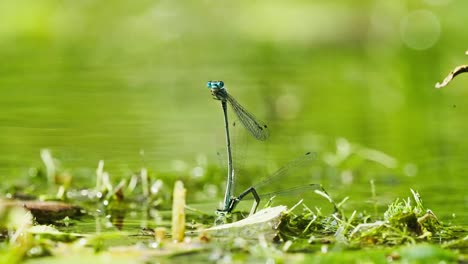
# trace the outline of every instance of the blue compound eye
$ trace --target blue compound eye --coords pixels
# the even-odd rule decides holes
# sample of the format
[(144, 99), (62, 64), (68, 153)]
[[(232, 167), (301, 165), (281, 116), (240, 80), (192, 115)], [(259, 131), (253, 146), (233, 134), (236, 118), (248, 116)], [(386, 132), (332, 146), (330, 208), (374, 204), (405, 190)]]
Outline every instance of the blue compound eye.
[(218, 84), (219, 89), (220, 88), (224, 87), (224, 82), (223, 81), (219, 81)]
[(212, 88), (212, 82), (210, 81), (207, 82), (207, 87), (210, 88)]

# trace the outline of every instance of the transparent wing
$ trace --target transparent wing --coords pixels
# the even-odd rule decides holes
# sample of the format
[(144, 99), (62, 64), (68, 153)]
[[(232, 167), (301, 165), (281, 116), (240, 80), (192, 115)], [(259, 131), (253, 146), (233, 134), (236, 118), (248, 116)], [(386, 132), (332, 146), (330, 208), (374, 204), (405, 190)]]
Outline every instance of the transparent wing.
[(317, 158), (317, 154), (314, 152), (307, 152), (306, 154), (296, 159), (291, 161), (284, 166), (282, 167), (272, 174), (264, 178), (254, 185), (253, 187), (257, 189), (258, 188), (262, 186), (266, 185), (274, 181), (279, 180), (288, 181), (284, 177), (293, 173), (298, 169), (302, 168), (307, 164), (313, 161)]
[(269, 136), (269, 132), (268, 128), (266, 124), (262, 122), (257, 120), (254, 115), (250, 113), (234, 99), (231, 95), (227, 94), (226, 98), (239, 120), (242, 124), (249, 132), (253, 136), (257, 139), (262, 141), (266, 140)]
[[(323, 187), (319, 184), (315, 184), (309, 183), (311, 184), (302, 185), (278, 191), (269, 193), (261, 194), (258, 196), (262, 199), (271, 198), (277, 196), (285, 196), (302, 194), (313, 190), (317, 190), (324, 191)], [(248, 200), (252, 199), (253, 198), (249, 198)]]

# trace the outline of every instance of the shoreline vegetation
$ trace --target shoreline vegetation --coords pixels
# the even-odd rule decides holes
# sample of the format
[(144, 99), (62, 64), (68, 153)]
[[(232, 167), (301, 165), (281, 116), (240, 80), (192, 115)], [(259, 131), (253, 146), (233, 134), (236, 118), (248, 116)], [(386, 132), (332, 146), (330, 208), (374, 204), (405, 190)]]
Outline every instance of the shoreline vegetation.
[[(195, 256), (195, 262), (209, 259), (218, 261), (229, 257), (233, 262), (245, 260), (246, 252), (249, 261), (271, 259), (275, 261), (344, 261), (352, 259), (376, 262), (384, 261), (421, 262), (432, 261), (465, 262), (468, 243), (468, 233), (465, 227), (446, 224), (438, 219), (437, 214), (424, 206), (418, 193), (411, 189), (411, 197), (394, 199), (382, 216), (373, 216), (363, 211), (350, 210), (346, 205), (348, 197), (337, 203), (327, 194), (316, 191), (318, 199), (323, 199), (335, 208), (331, 214), (323, 213), (320, 207), (312, 207), (300, 201), (290, 208), (280, 205), (269, 205), (247, 219), (248, 212), (237, 211), (233, 213), (232, 223), (214, 227), (215, 214), (207, 214), (185, 206), (185, 189), (180, 180), (175, 186), (173, 204), (171, 208), (170, 190), (165, 189), (166, 184), (159, 179), (152, 179), (143, 168), (138, 179), (123, 180), (114, 186), (104, 168), (104, 162), (100, 162), (96, 174), (96, 184), (88, 189), (74, 190), (70, 174), (62, 180), (60, 170), (53, 167), (52, 156), (42, 151), (45, 168), (44, 180), (52, 180), (45, 192), (38, 196), (22, 192), (10, 193), (0, 201), (0, 227), (2, 231), (0, 254), (0, 263), (60, 263), (66, 260), (75, 263), (81, 262), (83, 258), (98, 263), (105, 257), (126, 262), (133, 258), (137, 261), (154, 260), (170, 261)], [(131, 211), (140, 211), (139, 217), (118, 218), (119, 213), (126, 212), (131, 215)], [(125, 228), (126, 222), (134, 221), (138, 223), (133, 229)], [(79, 232), (83, 224), (88, 224), (88, 232)]]

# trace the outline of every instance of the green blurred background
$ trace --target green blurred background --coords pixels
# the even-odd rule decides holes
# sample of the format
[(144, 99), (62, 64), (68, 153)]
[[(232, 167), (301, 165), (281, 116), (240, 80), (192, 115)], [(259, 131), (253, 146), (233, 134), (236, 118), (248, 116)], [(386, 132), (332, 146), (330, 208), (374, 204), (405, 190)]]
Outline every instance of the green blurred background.
[(311, 180), (317, 181), (332, 189), (337, 197), (349, 196), (357, 202), (370, 196), (369, 179), (375, 179), (378, 196), (393, 198), (409, 196), (409, 187), (419, 191), (427, 206), (445, 220), (467, 224), (468, 195), (465, 172), (468, 168), (468, 142), (465, 137), (468, 114), (468, 79), (463, 75), (448, 87), (440, 90), (433, 88), (454, 66), (467, 63), (468, 37), (466, 33), (468, 2), (464, 0), (350, 1), (91, 1), (47, 0), (43, 1), (1, 0), (0, 6), (0, 175), (5, 186), (14, 179), (28, 177), (28, 168), (40, 165), (39, 149), (49, 148), (62, 165), (93, 183), (92, 175), (99, 160), (104, 159), (111, 174), (124, 177), (144, 164), (155, 171), (177, 172), (184, 171), (195, 178), (204, 172), (195, 169), (204, 164), (218, 164), (217, 151), (223, 152), (224, 139), (221, 108), (205, 87), (206, 80), (222, 79), (231, 93), (247, 108), (270, 125), (271, 137), (266, 145), (241, 135), (243, 162), (246, 168), (267, 164), (268, 172), (307, 150), (317, 151), (320, 157), (330, 155), (346, 147), (346, 141), (383, 152), (398, 160), (391, 166), (369, 165), (332, 165), (323, 158), (312, 173)]

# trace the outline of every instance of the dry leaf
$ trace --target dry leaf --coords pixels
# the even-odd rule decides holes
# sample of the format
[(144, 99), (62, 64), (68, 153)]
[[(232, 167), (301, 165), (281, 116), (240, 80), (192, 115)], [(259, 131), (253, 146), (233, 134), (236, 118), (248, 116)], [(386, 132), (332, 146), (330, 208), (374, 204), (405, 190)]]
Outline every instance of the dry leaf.
[[(436, 83), (435, 88), (440, 88), (444, 87), (456, 76), (462, 73), (467, 72), (468, 72), (468, 65), (462, 65), (457, 67), (452, 71), (448, 74), (448, 75), (443, 81), (442, 83)], [(464, 53), (467, 55), (468, 55), (468, 50)]]
[(462, 73), (467, 72), (468, 72), (468, 65), (457, 66), (452, 72), (451, 71), (448, 75), (443, 81), (442, 83), (436, 83), (435, 88), (440, 88), (444, 87), (456, 76)]

